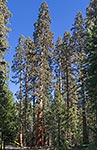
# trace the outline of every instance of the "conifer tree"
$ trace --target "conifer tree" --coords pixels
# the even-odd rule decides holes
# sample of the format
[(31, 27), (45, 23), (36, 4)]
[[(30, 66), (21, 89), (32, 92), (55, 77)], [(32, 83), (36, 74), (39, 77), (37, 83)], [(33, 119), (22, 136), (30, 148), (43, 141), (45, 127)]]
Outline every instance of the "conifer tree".
[(82, 121), (80, 120), (82, 123), (83, 139), (83, 143), (88, 143), (88, 134), (87, 123), (86, 108), (86, 104), (85, 87), (85, 75), (84, 75), (82, 70), (84, 69), (84, 61), (83, 63), (85, 56), (85, 46), (84, 48), (85, 42), (85, 33), (84, 24), (84, 20), (82, 16), (82, 13), (80, 12), (78, 12), (74, 22), (72, 30), (73, 32), (72, 37), (73, 47), (74, 59), (73, 57), (74, 61), (73, 62), (75, 67), (74, 72), (76, 77), (76, 81), (78, 85), (78, 96), (79, 94), (78, 100), (81, 104), (82, 102)]
[(64, 88), (64, 100), (66, 104), (67, 110), (66, 108), (67, 120), (66, 118), (67, 122), (66, 133), (66, 138), (70, 145), (71, 145), (72, 140), (73, 142), (77, 140), (76, 133), (77, 135), (77, 124), (78, 126), (77, 122), (78, 120), (77, 115), (78, 111), (77, 107), (78, 109), (77, 93), (76, 89), (77, 87), (74, 76), (73, 72), (72, 63), (72, 59), (71, 42), (71, 37), (69, 32), (67, 30), (64, 34), (63, 41), (63, 47), (62, 51), (63, 55), (62, 63), (63, 67), (64, 77), (63, 76), (64, 80), (63, 81), (64, 85), (63, 90)]
[[(63, 42), (61, 37), (58, 37), (58, 39), (56, 43), (55, 54), (54, 59), (55, 57), (55, 77), (56, 75), (55, 79), (56, 77), (55, 93), (54, 102), (55, 100), (54, 106), (55, 110), (56, 122), (55, 124), (57, 125), (56, 128), (58, 132), (57, 133), (56, 135), (55, 133), (56, 137), (56, 138), (53, 139), (56, 139), (57, 138), (56, 143), (55, 143), (58, 147), (62, 147), (63, 145), (62, 137), (64, 139), (66, 138), (61, 135), (63, 135), (62, 133), (62, 129), (64, 133), (64, 131), (63, 128), (65, 128), (60, 125), (63, 124), (64, 124), (64, 120), (62, 115), (63, 111), (65, 116), (65, 110), (66, 112), (65, 108), (66, 108), (65, 104), (63, 100), (63, 73), (64, 75), (63, 70), (63, 63), (62, 65), (63, 56), (62, 49), (63, 51), (62, 47), (63, 49)], [(64, 106), (64, 110), (63, 108)]]
[(96, 8), (97, 4), (97, 0), (91, 0), (89, 5), (86, 9), (86, 17), (85, 22), (86, 20), (86, 26), (87, 28), (93, 24), (96, 23), (97, 19), (97, 14), (96, 16), (97, 12), (97, 6)]
[[(35, 62), (36, 56), (35, 54), (34, 43), (29, 36), (25, 41), (24, 50), (25, 48), (25, 71), (24, 75), (25, 73), (25, 78), (24, 83), (25, 81), (24, 85), (25, 83), (24, 90), (24, 98), (25, 96), (24, 103), (24, 108), (25, 122), (24, 137), (24, 145), (26, 146), (28, 142), (27, 143), (27, 138), (32, 131), (30, 131), (32, 125), (30, 123), (30, 119), (29, 121), (30, 116), (30, 112), (31, 100), (33, 101), (33, 98), (30, 97), (34, 97), (33, 89), (35, 92), (35, 85), (34, 81), (36, 76), (35, 71), (35, 67), (36, 63)], [(34, 83), (34, 87), (33, 85)], [(32, 121), (31, 123), (33, 123)]]
[[(54, 66), (56, 66), (55, 69), (56, 82), (55, 91), (55, 104), (54, 102), (55, 108), (55, 116), (57, 115), (57, 121), (58, 122), (54, 123), (59, 125), (55, 128), (58, 129), (58, 140), (56, 144), (58, 144), (58, 146), (64, 146), (66, 148), (68, 144), (68, 146), (76, 143), (77, 145), (78, 137), (78, 115), (78, 106), (77, 89), (77, 85), (75, 79), (73, 70), (73, 66), (72, 59), (73, 55), (71, 47), (71, 37), (69, 32), (68, 31), (64, 33), (64, 35), (63, 39), (60, 38), (59, 37), (56, 45), (55, 56), (54, 56), (56, 61)], [(56, 133), (57, 133), (56, 131), (55, 135), (56, 137)], [(58, 112), (58, 116), (57, 113), (57, 111)], [(61, 133), (63, 132), (64, 134)], [(59, 104), (59, 108), (58, 106)], [(63, 144), (64, 143), (66, 144)]]
[[(20, 105), (20, 113), (19, 111), (20, 119), (20, 142), (21, 146), (27, 146), (29, 143), (31, 146), (31, 143), (32, 142), (28, 141), (32, 139), (26, 138), (30, 135), (32, 137), (32, 129), (34, 125), (34, 120), (30, 119), (33, 117), (31, 113), (32, 112), (34, 113), (34, 110), (32, 111), (32, 107), (34, 108), (35, 103), (35, 99), (34, 99), (36, 91), (36, 82), (35, 82), (37, 74), (36, 71), (36, 60), (37, 62), (36, 55), (37, 57), (34, 47), (34, 43), (29, 36), (26, 40), (24, 36), (22, 36), (19, 38), (19, 42), (17, 47), (16, 48), (16, 52), (14, 56), (12, 68), (12, 70), (14, 73), (13, 77), (13, 81), (14, 83), (19, 85), (19, 92), (18, 90), (16, 94), (18, 101), (19, 99)], [(31, 106), (31, 102), (32, 100), (33, 104)], [(35, 119), (34, 117), (33, 119)]]
[(24, 60), (25, 52), (24, 50), (25, 38), (26, 37), (22, 36), (19, 38), (18, 45), (15, 50), (16, 52), (14, 56), (12, 68), (13, 73), (14, 73), (13, 77), (13, 81), (14, 83), (19, 85), (19, 90), (16, 94), (18, 101), (19, 99), (20, 107), (20, 115), (19, 113), (20, 118), (20, 122), (19, 137), (19, 141), (21, 146), (23, 146), (23, 138), (22, 140), (23, 136), (23, 132), (22, 134), (23, 130), (23, 87), (24, 71)]
[[(49, 61), (51, 54), (51, 50), (53, 47), (52, 41), (53, 39), (53, 35), (51, 31), (50, 30), (50, 26), (51, 20), (49, 14), (49, 9), (46, 3), (44, 2), (43, 2), (39, 10), (39, 14), (37, 22), (34, 25), (34, 30), (35, 28), (34, 35), (34, 39), (35, 47), (38, 57), (38, 63), (37, 67), (38, 73), (38, 102), (39, 106), (38, 113), (38, 122), (37, 139), (37, 145), (43, 145), (46, 143), (42, 140), (43, 138), (43, 125), (42, 127), (43, 121), (42, 123), (43, 117), (43, 111), (45, 107), (46, 103), (46, 100), (48, 100), (49, 94), (50, 80), (51, 76), (50, 69)], [(44, 130), (48, 130), (46, 129), (44, 129)]]
[[(4, 105), (6, 101), (10, 101), (10, 99), (7, 99), (5, 95), (7, 95), (8, 88), (7, 81), (6, 83), (8, 76), (8, 69), (7, 71), (8, 62), (6, 62), (5, 57), (6, 52), (9, 46), (8, 44), (7, 37), (10, 30), (7, 26), (9, 22), (9, 20), (11, 16), (11, 14), (9, 10), (8, 9), (7, 5), (7, 1), (1, 0), (0, 3), (0, 105), (1, 109), (0, 107), (1, 113), (0, 115), (1, 119), (0, 118), (1, 123), (0, 124), (1, 124), (1, 128), (2, 132), (4, 130), (4, 126), (2, 126), (2, 120), (1, 122), (2, 118), (3, 118), (3, 120), (7, 121), (6, 119), (6, 115), (4, 115), (3, 116), (2, 111), (3, 109), (1, 108), (4, 108)], [(9, 126), (6, 126), (6, 131), (7, 129), (7, 127)], [(6, 125), (6, 124), (4, 122), (4, 125)], [(4, 133), (5, 135), (7, 134), (5, 133)], [(4, 110), (6, 111), (5, 108)], [(9, 130), (8, 133), (9, 135)], [(5, 114), (5, 112), (3, 113)]]
[(86, 55), (85, 62), (85, 72), (87, 76), (86, 79), (86, 87), (88, 103), (89, 119), (89, 133), (91, 136), (89, 137), (92, 142), (95, 142), (97, 139), (97, 95), (96, 91), (97, 87), (96, 80), (97, 82), (97, 74), (96, 76), (97, 69), (97, 65), (96, 61), (97, 57), (97, 39), (97, 6), (97, 2), (96, 0), (92, 0), (89, 5), (86, 12), (87, 16), (86, 17), (86, 36), (85, 51)]
[(6, 5), (6, 2), (8, 1), (0, 1), (0, 98), (2, 99), (4, 95), (4, 86), (7, 74), (6, 75), (7, 71), (6, 68), (7, 62), (5, 60), (5, 53), (8, 47), (7, 34), (8, 36), (9, 28), (8, 29), (7, 25), (9, 22), (9, 20), (11, 16), (11, 14)]
[[(5, 141), (5, 145), (7, 141), (8, 142), (12, 142), (10, 141), (15, 140), (16, 136), (16, 131), (17, 127), (15, 126), (17, 126), (15, 118), (16, 118), (15, 109), (14, 103), (14, 99), (12, 94), (7, 85), (5, 86), (6, 90), (6, 91), (3, 97), (3, 101), (0, 101), (0, 128), (2, 131), (2, 140)], [(0, 100), (2, 100), (1, 98)]]
[[(8, 43), (7, 38), (8, 33), (10, 30), (7, 26), (7, 25), (9, 22), (9, 20), (11, 16), (11, 14), (6, 5), (6, 2), (8, 1), (0, 1), (0, 76), (1, 76), (0, 80), (1, 80), (6, 77), (6, 62), (4, 58), (5, 58), (5, 53), (8, 47)], [(1, 87), (0, 89), (2, 89)]]
[(55, 63), (56, 69), (55, 70), (58, 82), (59, 90), (62, 97), (62, 70), (63, 72), (62, 62), (63, 58), (62, 54), (62, 50), (63, 46), (62, 48), (63, 42), (62, 40), (59, 36), (58, 39), (56, 43), (56, 49), (55, 54), (56, 52), (55, 59), (56, 65)]

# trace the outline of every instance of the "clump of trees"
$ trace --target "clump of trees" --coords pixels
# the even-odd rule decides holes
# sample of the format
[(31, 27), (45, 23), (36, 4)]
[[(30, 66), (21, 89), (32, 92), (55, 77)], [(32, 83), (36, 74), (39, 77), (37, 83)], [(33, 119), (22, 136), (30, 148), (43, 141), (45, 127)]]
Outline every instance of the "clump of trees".
[(16, 119), (15, 110), (15, 106), (13, 96), (10, 90), (9, 89), (8, 85), (9, 71), (9, 65), (7, 61), (5, 59), (5, 55), (7, 50), (9, 46), (8, 43), (7, 36), (10, 30), (11, 29), (7, 27), (7, 25), (11, 16), (11, 14), (6, 5), (7, 0), (1, 0), (0, 3), (0, 136), (0, 147), (1, 149), (2, 141), (10, 142), (8, 141), (14, 140), (15, 137), (16, 139), (16, 124), (15, 117)]
[[(78, 146), (86, 146), (90, 150), (94, 143), (94, 150), (96, 145), (97, 135), (97, 99), (97, 93), (96, 91), (97, 87), (96, 83), (97, 73), (96, 53), (97, 49), (97, 28), (97, 10), (96, 8), (97, 4), (96, 0), (92, 0), (89, 5), (86, 9), (86, 16), (84, 19), (81, 12), (78, 12), (76, 16), (72, 27), (71, 32), (67, 31), (64, 32), (63, 37), (58, 37), (56, 43), (53, 43), (54, 34), (52, 32), (50, 28), (51, 23), (50, 12), (48, 5), (44, 1), (40, 6), (38, 18), (34, 26), (33, 40), (29, 37), (25, 38), (22, 34), (19, 39), (17, 47), (15, 49), (15, 53), (12, 66), (13, 76), (13, 81), (19, 88), (16, 94), (16, 97), (18, 102), (15, 104), (6, 82), (7, 73), (7, 69), (5, 59), (4, 61), (5, 51), (8, 48), (6, 36), (8, 29), (6, 26), (10, 17), (10, 13), (6, 6), (6, 2), (2, 2), (2, 5), (4, 5), (3, 10), (5, 7), (7, 12), (4, 15), (5, 10), (1, 12), (1, 17), (3, 17), (4, 21), (2, 21), (1, 27), (2, 31), (0, 35), (2, 39), (0, 43), (0, 62), (2, 66), (0, 72), (0, 88), (2, 96), (0, 95), (1, 100), (0, 103), (2, 120), (0, 118), (0, 122), (5, 121), (3, 126), (1, 127), (2, 131), (5, 136), (10, 137), (10, 134), (6, 135), (7, 130), (11, 133), (12, 139), (17, 138), (17, 139), (21, 146), (51, 146), (56, 149), (63, 148), (67, 149), (71, 147), (75, 147), (82, 148)], [(6, 112), (7, 109), (7, 114), (9, 116), (4, 115)], [(7, 107), (3, 109), (4, 105)], [(5, 119), (3, 121), (3, 115)], [(17, 127), (14, 125), (18, 124)]]

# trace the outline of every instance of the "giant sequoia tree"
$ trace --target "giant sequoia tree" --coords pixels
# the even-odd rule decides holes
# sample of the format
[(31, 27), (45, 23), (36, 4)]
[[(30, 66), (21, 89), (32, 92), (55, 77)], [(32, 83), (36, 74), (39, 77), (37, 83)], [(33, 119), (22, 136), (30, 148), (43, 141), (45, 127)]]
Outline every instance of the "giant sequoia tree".
[(38, 114), (38, 120), (37, 141), (37, 145), (43, 145), (45, 142), (45, 140), (43, 144), (43, 137), (42, 133), (44, 132), (44, 135), (47, 131), (45, 130), (47, 129), (43, 129), (43, 111), (45, 107), (46, 103), (47, 99), (48, 101), (49, 96), (50, 78), (51, 78), (50, 67), (49, 60), (51, 56), (51, 50), (53, 47), (52, 41), (53, 39), (53, 35), (51, 31), (50, 30), (50, 26), (51, 20), (49, 14), (49, 9), (46, 3), (44, 2), (43, 2), (39, 10), (40, 13), (39, 14), (37, 22), (34, 25), (34, 30), (35, 28), (34, 35), (35, 49), (37, 53), (38, 57), (37, 71), (38, 75), (38, 101), (39, 105)]

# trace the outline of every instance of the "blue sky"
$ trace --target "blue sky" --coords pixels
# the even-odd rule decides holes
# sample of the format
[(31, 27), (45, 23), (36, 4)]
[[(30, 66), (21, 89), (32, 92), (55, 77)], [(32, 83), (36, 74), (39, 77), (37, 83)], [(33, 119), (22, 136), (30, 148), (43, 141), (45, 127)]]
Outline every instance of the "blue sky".
[[(11, 65), (14, 53), (14, 50), (17, 45), (20, 35), (24, 35), (26, 37), (31, 36), (32, 40), (33, 38), (33, 33), (34, 29), (33, 25), (37, 20), (40, 6), (43, 1), (44, 0), (9, 0), (7, 5), (12, 14), (12, 16), (10, 20), (10, 25), (9, 25), (12, 30), (9, 35), (8, 37), (9, 43), (11, 47), (8, 53), (6, 58), (10, 63)], [(83, 14), (84, 17), (85, 15), (86, 8), (89, 4), (89, 0), (46, 0), (44, 1), (48, 4), (50, 11), (50, 16), (52, 20), (51, 27), (51, 29), (54, 34), (54, 42), (56, 41), (58, 36), (64, 37), (63, 36), (64, 32), (68, 30), (69, 32), (71, 28), (73, 23), (74, 23), (74, 19), (77, 13), (77, 12), (81, 11)], [(12, 92), (15, 93), (17, 89), (17, 88), (14, 84), (10, 82), (9, 86)], [(12, 77), (12, 73), (11, 71), (11, 75)]]

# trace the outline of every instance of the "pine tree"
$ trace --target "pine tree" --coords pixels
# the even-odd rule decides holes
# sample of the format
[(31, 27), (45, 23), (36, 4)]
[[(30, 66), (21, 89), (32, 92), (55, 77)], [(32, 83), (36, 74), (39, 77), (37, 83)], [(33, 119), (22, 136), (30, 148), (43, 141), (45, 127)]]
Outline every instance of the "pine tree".
[[(55, 108), (55, 117), (57, 114), (57, 122), (54, 124), (58, 124), (58, 126), (54, 127), (55, 129), (56, 127), (55, 136), (57, 139), (57, 143), (55, 143), (59, 146), (62, 146), (66, 148), (68, 146), (76, 143), (77, 145), (78, 139), (78, 117), (78, 103), (77, 90), (77, 86), (76, 81), (74, 76), (73, 67), (73, 61), (72, 63), (73, 53), (71, 47), (71, 37), (69, 32), (68, 31), (64, 33), (64, 35), (63, 39), (59, 38), (58, 39), (56, 45), (55, 56), (54, 54), (55, 60), (55, 77), (56, 81), (55, 92), (55, 104), (54, 102)], [(56, 134), (57, 133), (56, 131), (58, 130), (58, 134)], [(58, 116), (57, 113), (57, 111), (58, 112)], [(62, 134), (63, 133), (65, 134)], [(54, 137), (54, 134), (53, 135)], [(64, 143), (66, 144), (63, 144)], [(57, 135), (57, 137), (56, 136)]]
[[(55, 95), (54, 99), (55, 103), (54, 104), (56, 120), (55, 120), (56, 122), (54, 123), (58, 126), (56, 126), (56, 131), (58, 131), (54, 134), (57, 136), (53, 139), (57, 139), (54, 143), (56, 146), (61, 147), (63, 146), (64, 140), (62, 139), (65, 139), (65, 136), (62, 135), (65, 135), (61, 133), (64, 132), (65, 128), (61, 125), (64, 125), (64, 119), (63, 119), (66, 114), (66, 103), (65, 105), (63, 98), (64, 100), (63, 93), (63, 73), (64, 75), (63, 68), (63, 52), (62, 54), (63, 46), (63, 41), (61, 37), (58, 37), (58, 39), (56, 43), (55, 54), (54, 53), (55, 63), (55, 75), (56, 81), (55, 85), (56, 83), (55, 88)], [(64, 114), (64, 115), (61, 114), (65, 113)]]
[[(2, 113), (6, 100), (9, 101), (10, 101), (10, 99), (6, 99), (6, 96), (5, 95), (7, 94), (8, 88), (7, 84), (8, 72), (7, 68), (8, 64), (5, 59), (5, 55), (8, 48), (9, 47), (7, 39), (8, 34), (10, 30), (7, 26), (9, 22), (9, 20), (11, 16), (11, 14), (9, 10), (8, 9), (7, 5), (7, 1), (1, 0), (0, 3), (0, 98), (1, 116), (0, 114), (1, 120), (0, 119), (1, 123), (1, 129), (5, 136), (7, 134), (4, 131), (4, 129), (2, 125), (2, 121), (1, 121), (3, 117), (3, 120), (7, 121), (6, 119), (6, 115), (3, 115)], [(8, 126), (6, 126), (6, 131), (8, 128)], [(6, 125), (6, 123), (3, 124)], [(9, 135), (9, 130), (8, 133)]]
[(13, 81), (15, 84), (19, 84), (19, 90), (16, 94), (18, 101), (19, 99), (20, 105), (20, 115), (19, 113), (20, 118), (20, 122), (19, 137), (19, 141), (21, 146), (23, 146), (23, 140), (22, 142), (23, 135), (22, 130), (23, 132), (23, 87), (24, 71), (24, 60), (25, 52), (24, 50), (25, 38), (26, 37), (22, 36), (19, 38), (18, 45), (15, 50), (16, 52), (14, 56), (12, 68), (12, 70), (14, 73), (13, 77)]
[(7, 25), (9, 22), (9, 20), (11, 16), (11, 14), (6, 5), (6, 1), (0, 1), (0, 73), (1, 79), (0, 77), (1, 82), (0, 80), (1, 84), (1, 88), (0, 89), (2, 89), (2, 86), (4, 82), (4, 79), (6, 79), (6, 64), (7, 62), (5, 60), (5, 53), (8, 47), (8, 43), (7, 38), (8, 33), (10, 30), (7, 26)]
[[(58, 67), (58, 74), (59, 72), (58, 78), (58, 82), (57, 80), (58, 84), (58, 89), (59, 93), (58, 100), (56, 100), (56, 103), (58, 103), (58, 106), (61, 106), (60, 104), (62, 103), (62, 70), (61, 57), (62, 55), (61, 54), (61, 50), (59, 49), (60, 51), (58, 51), (58, 55), (59, 54), (57, 59)], [(57, 119), (58, 127), (57, 126), (58, 130), (58, 145), (60, 148), (61, 144), (61, 127), (60, 122), (61, 124), (60, 111), (61, 107), (58, 109)], [(57, 43), (56, 47), (57, 49), (60, 48), (62, 44), (62, 39), (60, 38), (59, 37)], [(56, 108), (58, 108), (57, 106)]]
[[(58, 84), (59, 88), (58, 88), (60, 92), (61, 96), (62, 97), (62, 70), (63, 72), (62, 62), (63, 58), (62, 53), (62, 49), (63, 47), (62, 46), (63, 42), (61, 38), (59, 36), (58, 39), (56, 43), (56, 47), (55, 54), (56, 52), (55, 57), (55, 63), (56, 61), (55, 67), (56, 65), (55, 71), (56, 75), (58, 82), (57, 80)], [(62, 98), (61, 98), (61, 99), (62, 99)]]
[(92, 0), (90, 3), (89, 7), (87, 8), (86, 25), (86, 36), (85, 51), (86, 55), (85, 62), (85, 72), (87, 76), (86, 81), (86, 87), (88, 103), (89, 119), (89, 134), (91, 134), (90, 139), (93, 143), (94, 142), (97, 140), (97, 99), (96, 89), (97, 87), (96, 83), (97, 77), (96, 78), (97, 67), (96, 63), (97, 55), (96, 53), (97, 49), (97, 31), (97, 2), (96, 0)]
[[(30, 113), (31, 100), (32, 100), (34, 104), (34, 99), (33, 101), (34, 95), (35, 93), (34, 94), (33, 90), (35, 91), (35, 84), (34, 82), (36, 77), (35, 70), (36, 61), (35, 60), (36, 58), (34, 46), (34, 42), (32, 41), (30, 37), (28, 37), (25, 41), (25, 47), (24, 45), (25, 53), (25, 78), (24, 83), (25, 81), (24, 92), (25, 90), (24, 94), (25, 92), (24, 97), (25, 97), (24, 101), (24, 104), (25, 108), (24, 106), (25, 122), (24, 141), (24, 145), (26, 146), (28, 142), (27, 143), (27, 138), (29, 135), (31, 131), (30, 130), (31, 128), (29, 120), (30, 116), (29, 112)], [(32, 96), (33, 98), (31, 98)]]
[[(38, 113), (38, 122), (37, 139), (37, 145), (43, 145), (46, 143), (42, 141), (43, 137), (42, 133), (44, 132), (43, 130), (42, 122), (43, 118), (43, 111), (45, 107), (46, 104), (46, 100), (48, 100), (49, 90), (50, 84), (50, 80), (51, 76), (50, 69), (49, 61), (51, 54), (51, 50), (53, 47), (52, 41), (53, 39), (53, 35), (51, 31), (50, 30), (50, 26), (51, 20), (49, 16), (49, 9), (46, 3), (44, 2), (43, 2), (40, 7), (39, 12), (40, 12), (38, 18), (37, 23), (34, 24), (34, 29), (35, 29), (34, 33), (34, 37), (35, 47), (38, 57), (38, 63), (37, 67), (38, 73), (38, 102), (39, 106)], [(44, 129), (44, 130), (48, 130), (46, 129)]]
[(76, 142), (77, 138), (76, 136), (77, 134), (77, 128), (78, 116), (77, 118), (78, 109), (77, 92), (76, 87), (77, 89), (77, 84), (76, 84), (73, 72), (72, 62), (72, 58), (71, 41), (71, 37), (69, 32), (67, 30), (64, 34), (63, 41), (63, 47), (62, 51), (63, 55), (62, 63), (64, 75), (63, 77), (64, 81), (63, 79), (64, 87), (63, 86), (64, 92), (63, 91), (64, 96), (64, 100), (66, 104), (67, 109), (66, 110), (67, 121), (66, 134), (66, 138), (69, 143), (69, 145), (72, 145), (70, 144)]
[(86, 26), (87, 28), (93, 24), (97, 22), (97, 14), (96, 16), (97, 12), (97, 6), (96, 8), (97, 4), (97, 0), (91, 0), (89, 5), (86, 9), (86, 17), (85, 22), (86, 20)]
[(7, 62), (5, 60), (5, 53), (8, 47), (7, 34), (8, 36), (9, 28), (8, 29), (7, 25), (11, 16), (11, 14), (6, 5), (6, 1), (0, 1), (0, 98), (2, 99), (5, 93), (4, 92), (4, 86), (7, 74), (6, 75), (7, 71), (6, 68)]
[(2, 139), (5, 143), (10, 142), (14, 140), (15, 140), (16, 136), (16, 131), (17, 127), (15, 118), (16, 118), (15, 109), (14, 103), (14, 99), (12, 94), (7, 85), (5, 86), (6, 90), (5, 94), (1, 100), (3, 101), (0, 101), (0, 128), (2, 132)]
[(83, 63), (85, 56), (85, 46), (84, 48), (85, 42), (85, 33), (84, 24), (84, 20), (82, 16), (82, 13), (80, 12), (78, 12), (77, 17), (76, 15), (75, 21), (73, 25), (72, 31), (73, 31), (72, 37), (73, 47), (74, 59), (73, 57), (74, 61), (73, 62), (75, 67), (74, 72), (76, 77), (76, 81), (78, 85), (78, 93), (79, 97), (78, 100), (81, 104), (82, 102), (82, 122), (81, 120), (82, 124), (83, 138), (83, 143), (88, 143), (88, 134), (87, 123), (86, 108), (86, 104), (85, 87), (85, 75), (84, 75), (82, 70), (84, 69), (84, 61)]

